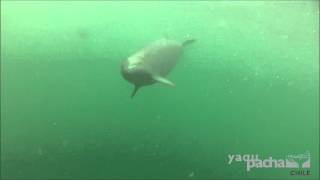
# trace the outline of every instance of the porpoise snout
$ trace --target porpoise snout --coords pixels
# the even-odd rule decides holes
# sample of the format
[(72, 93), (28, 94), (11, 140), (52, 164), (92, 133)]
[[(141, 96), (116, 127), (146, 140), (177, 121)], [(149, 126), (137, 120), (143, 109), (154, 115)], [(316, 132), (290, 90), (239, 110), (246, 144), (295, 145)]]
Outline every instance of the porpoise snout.
[(126, 61), (124, 61), (121, 66), (121, 73), (124, 79), (125, 79), (131, 83), (135, 85), (142, 86), (150, 84), (154, 82), (154, 81), (149, 73), (144, 70), (145, 69), (138, 67), (140, 66), (130, 67), (129, 68), (129, 63)]

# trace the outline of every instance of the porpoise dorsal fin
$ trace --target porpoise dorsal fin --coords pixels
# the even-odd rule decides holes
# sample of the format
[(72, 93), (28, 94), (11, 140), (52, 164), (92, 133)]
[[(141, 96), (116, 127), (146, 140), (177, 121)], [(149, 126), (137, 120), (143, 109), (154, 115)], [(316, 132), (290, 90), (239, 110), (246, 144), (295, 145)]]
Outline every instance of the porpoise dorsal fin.
[(186, 39), (186, 40), (182, 42), (182, 46), (185, 46), (191, 44), (197, 40), (195, 39), (190, 37)]
[(163, 77), (157, 75), (153, 75), (152, 78), (157, 82), (168, 86), (175, 87), (175, 84), (169, 80)]
[(131, 98), (133, 98), (136, 94), (140, 87), (140, 86), (135, 85), (134, 88), (134, 89), (131, 95)]

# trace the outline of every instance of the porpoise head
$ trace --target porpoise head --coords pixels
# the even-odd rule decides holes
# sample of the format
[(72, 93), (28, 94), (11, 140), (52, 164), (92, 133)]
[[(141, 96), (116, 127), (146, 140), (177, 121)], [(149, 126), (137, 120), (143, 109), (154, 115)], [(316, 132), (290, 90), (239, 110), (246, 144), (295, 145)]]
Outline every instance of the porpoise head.
[(124, 79), (131, 83), (135, 86), (134, 90), (131, 95), (131, 98), (133, 98), (137, 92), (140, 87), (153, 84), (155, 81), (152, 77), (152, 75), (148, 72), (138, 63), (133, 63), (130, 61), (128, 61), (127, 59), (123, 61), (121, 65), (121, 73)]

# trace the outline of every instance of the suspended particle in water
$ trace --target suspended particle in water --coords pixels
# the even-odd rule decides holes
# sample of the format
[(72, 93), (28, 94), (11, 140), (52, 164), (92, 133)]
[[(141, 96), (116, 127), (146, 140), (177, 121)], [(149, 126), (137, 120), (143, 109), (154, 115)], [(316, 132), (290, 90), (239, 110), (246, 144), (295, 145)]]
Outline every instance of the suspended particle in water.
[(38, 149), (38, 153), (41, 157), (43, 155), (43, 151), (41, 147), (39, 147)]
[(285, 34), (280, 37), (284, 40), (290, 39), (288, 38), (290, 37), (286, 34)]
[(188, 177), (191, 178), (194, 176), (194, 172), (191, 172)]
[(67, 147), (69, 143), (68, 140), (64, 140), (62, 141), (62, 145), (65, 149)]
[(289, 86), (295, 85), (294, 84), (294, 82), (292, 81), (290, 81), (286, 84)]

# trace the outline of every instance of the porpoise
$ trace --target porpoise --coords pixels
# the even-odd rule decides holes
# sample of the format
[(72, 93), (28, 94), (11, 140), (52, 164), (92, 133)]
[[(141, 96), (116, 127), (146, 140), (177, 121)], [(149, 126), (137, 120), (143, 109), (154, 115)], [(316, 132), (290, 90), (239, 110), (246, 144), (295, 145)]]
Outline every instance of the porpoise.
[(182, 43), (174, 40), (164, 38), (155, 41), (130, 56), (121, 63), (121, 73), (125, 80), (126, 80), (134, 85), (134, 89), (131, 95), (132, 99), (141, 87), (153, 84), (157, 82), (163, 84), (170, 86), (174, 86), (176, 85), (165, 77), (171, 72), (171, 71), (175, 66), (179, 58), (182, 53), (183, 48), (187, 45), (192, 43), (196, 40), (190, 37)]

